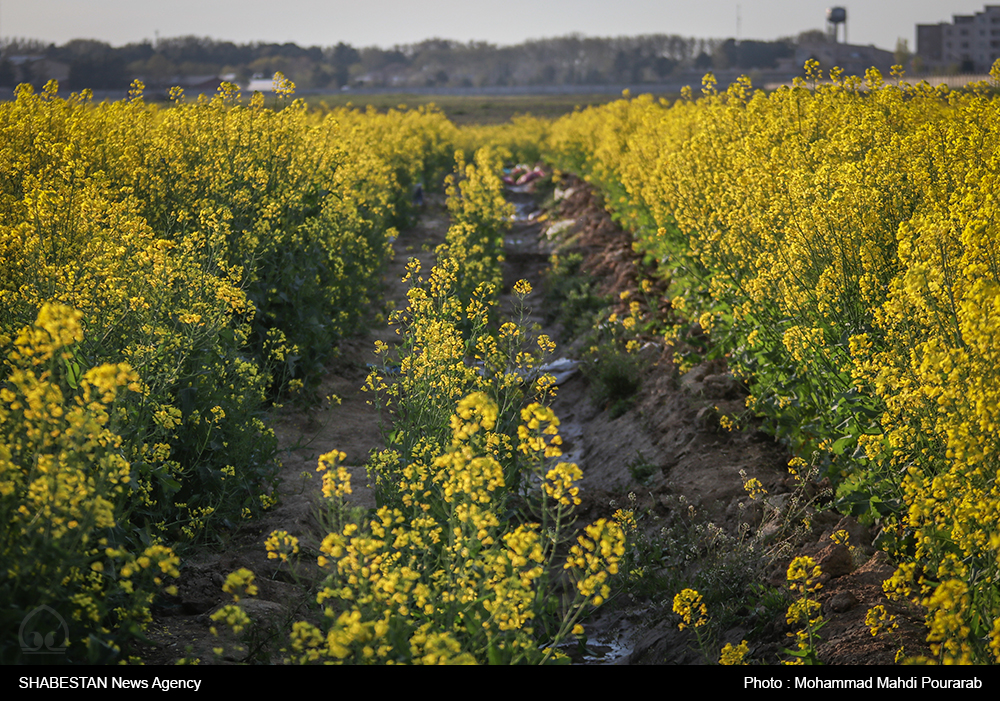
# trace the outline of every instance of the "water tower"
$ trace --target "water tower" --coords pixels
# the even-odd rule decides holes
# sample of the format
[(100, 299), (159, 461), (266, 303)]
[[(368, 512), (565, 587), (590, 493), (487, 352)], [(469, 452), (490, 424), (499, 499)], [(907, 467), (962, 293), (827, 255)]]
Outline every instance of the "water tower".
[(828, 8), (826, 13), (827, 25), (827, 33), (833, 43), (838, 43), (838, 30), (840, 25), (844, 25), (843, 42), (847, 44), (847, 33), (846, 26), (847, 12), (845, 7), (834, 7)]

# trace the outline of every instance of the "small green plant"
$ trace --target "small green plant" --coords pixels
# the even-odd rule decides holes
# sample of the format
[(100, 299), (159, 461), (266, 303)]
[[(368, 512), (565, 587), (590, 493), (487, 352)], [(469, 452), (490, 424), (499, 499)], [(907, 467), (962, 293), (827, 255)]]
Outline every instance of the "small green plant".
[(655, 465), (649, 462), (641, 452), (637, 450), (636, 457), (627, 464), (629, 472), (633, 479), (639, 483), (644, 484), (660, 469)]
[(630, 409), (634, 402), (641, 385), (642, 364), (640, 358), (634, 354), (620, 348), (613, 341), (597, 345), (592, 351), (590, 359), (584, 366), (585, 373), (590, 381), (592, 398), (596, 405), (608, 409), (612, 418), (618, 418)]
[(563, 339), (574, 339), (587, 333), (594, 327), (600, 311), (607, 308), (609, 301), (607, 297), (597, 293), (594, 280), (589, 274), (581, 270), (583, 262), (583, 255), (579, 253), (571, 253), (564, 255), (552, 255), (546, 276), (547, 322), (563, 326)]

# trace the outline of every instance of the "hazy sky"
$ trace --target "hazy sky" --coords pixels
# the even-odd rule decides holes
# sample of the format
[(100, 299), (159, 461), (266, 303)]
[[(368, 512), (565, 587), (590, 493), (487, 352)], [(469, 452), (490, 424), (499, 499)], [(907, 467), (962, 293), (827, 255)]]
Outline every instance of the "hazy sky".
[[(264, 41), (326, 46), (342, 41), (357, 46), (388, 46), (436, 37), (465, 41), (480, 40), (502, 45), (578, 32), (592, 37), (662, 33), (709, 38), (736, 37), (739, 14), (741, 38), (770, 40), (825, 26), (825, 8), (836, 3), (827, 0), (620, 0), (614, 3), (607, 0), (407, 0), (267, 0), (0, 0), (0, 37), (32, 38), (60, 44), (74, 38), (100, 39), (116, 46), (157, 37), (196, 35), (237, 42)], [(983, 9), (983, 3), (964, 0), (870, 0), (838, 3), (848, 9), (848, 42), (893, 49), (898, 38), (906, 38), (915, 49), (915, 24), (950, 21), (952, 14), (970, 14)]]

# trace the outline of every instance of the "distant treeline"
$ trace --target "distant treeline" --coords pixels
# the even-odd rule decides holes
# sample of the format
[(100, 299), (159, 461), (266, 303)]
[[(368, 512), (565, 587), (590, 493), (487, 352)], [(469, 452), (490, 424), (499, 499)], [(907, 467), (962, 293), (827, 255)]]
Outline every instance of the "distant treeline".
[[(94, 40), (73, 40), (59, 47), (35, 41), (8, 41), (3, 47), (0, 63), (0, 86), (19, 80), (43, 83), (53, 66), (62, 66), (69, 89), (125, 89), (135, 77), (152, 87), (165, 87), (195, 76), (229, 76), (245, 86), (254, 76), (270, 77), (279, 70), (303, 89), (336, 89), (346, 86), (420, 86), (463, 87), (627, 83), (657, 82), (683, 70), (720, 68), (771, 69), (779, 59), (794, 55), (795, 39), (770, 42), (702, 39), (659, 34), (633, 37), (595, 38), (577, 35), (529, 41), (513, 46), (436, 39), (385, 49), (376, 47), (358, 48), (342, 43), (328, 47), (260, 43), (242, 44), (190, 36), (117, 46)], [(36, 60), (33, 75), (27, 57), (45, 57), (45, 64)]]

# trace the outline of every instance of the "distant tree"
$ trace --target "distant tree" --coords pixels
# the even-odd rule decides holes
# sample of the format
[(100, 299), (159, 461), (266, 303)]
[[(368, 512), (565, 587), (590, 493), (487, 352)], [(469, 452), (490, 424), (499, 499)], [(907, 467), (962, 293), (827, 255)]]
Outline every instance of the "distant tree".
[(719, 47), (717, 51), (713, 52), (711, 58), (711, 65), (713, 68), (721, 70), (730, 68), (732, 64), (727, 53), (723, 49), (723, 47)]
[(630, 82), (634, 64), (633, 57), (623, 51), (619, 50), (615, 55), (613, 66), (613, 74), (617, 80)]
[(156, 54), (156, 50), (148, 40), (140, 43), (132, 43), (122, 47), (113, 50), (116, 55), (121, 58), (124, 63), (129, 64), (139, 61), (148, 61)]
[(155, 51), (164, 55), (167, 59), (176, 64), (188, 62), (205, 66), (213, 66), (215, 71), (225, 65), (245, 65), (265, 54), (265, 47), (272, 46), (267, 44), (249, 44), (237, 45), (230, 42), (218, 42), (210, 38), (191, 36), (186, 36), (158, 40)]
[(667, 55), (678, 63), (690, 65), (694, 58), (694, 40), (675, 35), (671, 35), (667, 42)]
[(361, 50), (360, 55), (361, 62), (367, 71), (378, 70), (390, 65), (395, 64), (409, 65), (409, 61), (406, 55), (397, 48), (390, 50), (384, 50), (378, 47), (368, 47)]
[(680, 69), (706, 70), (713, 66), (768, 67), (790, 50), (793, 42), (740, 42), (693, 38), (661, 34), (600, 38), (573, 34), (561, 37), (528, 41), (512, 46), (498, 46), (483, 42), (464, 43), (438, 38), (389, 48), (369, 47), (359, 49), (343, 42), (327, 47), (301, 47), (290, 42), (237, 44), (194, 35), (146, 41), (113, 48), (103, 42), (76, 40), (59, 47), (28, 41), (7, 42), (7, 53), (32, 53), (70, 64), (70, 88), (125, 88), (134, 76), (160, 88), (189, 76), (234, 74), (242, 82), (257, 74), (269, 76), (279, 69), (302, 88), (339, 88), (355, 80), (398, 79), (443, 85), (487, 85), (639, 83), (663, 79)]
[(501, 60), (495, 64), (493, 71), (492, 84), (500, 86), (505, 86), (511, 83), (513, 72), (511, 64), (507, 61)]
[(347, 44), (340, 42), (331, 50), (329, 60), (336, 66), (350, 66), (361, 61), (361, 57), (357, 49)]
[(909, 68), (909, 65), (912, 58), (912, 55), (908, 47), (908, 40), (904, 38), (898, 38), (893, 56), (894, 58), (894, 63), (904, 67), (904, 69)]
[(0, 86), (9, 87), (7, 88), (14, 87), (14, 83), (16, 82), (16, 77), (13, 66), (11, 64), (7, 59), (2, 59), (0, 62)]
[(69, 86), (71, 90), (94, 89), (126, 89), (131, 81), (127, 71), (125, 61), (120, 53), (105, 42), (78, 39), (71, 41), (49, 53), (50, 57), (69, 63)]
[(350, 80), (350, 67), (361, 62), (361, 55), (355, 48), (347, 44), (340, 42), (334, 47), (326, 52), (325, 59), (331, 66), (332, 70), (332, 81), (338, 87), (342, 87), (348, 84)]
[(0, 46), (5, 56), (22, 55), (48, 55), (50, 51), (55, 49), (54, 45), (47, 44), (39, 40), (23, 38), (5, 38), (0, 41)]
[(749, 40), (745, 40), (738, 43), (732, 39), (727, 39), (720, 48), (726, 56), (729, 65), (743, 69), (764, 68), (772, 68), (776, 66), (778, 59), (794, 56), (794, 47), (785, 41), (766, 42)]
[(557, 71), (556, 66), (551, 63), (546, 63), (540, 68), (532, 82), (539, 85), (552, 85), (557, 83)]
[(437, 55), (450, 53), (456, 44), (452, 41), (438, 38), (433, 38), (425, 40), (414, 45), (409, 45), (405, 52), (409, 55), (413, 57), (422, 55), (433, 54)]
[(796, 41), (797, 45), (801, 46), (813, 44), (823, 44), (828, 43), (829, 39), (828, 35), (823, 30), (817, 29), (803, 31), (799, 34)]
[(676, 65), (676, 62), (670, 58), (663, 56), (657, 56), (653, 62), (653, 70), (657, 77), (662, 80), (669, 76), (673, 71)]
[(178, 67), (161, 53), (154, 53), (147, 61), (136, 61), (128, 65), (129, 71), (135, 76), (141, 76), (151, 86), (165, 86), (179, 73)]

